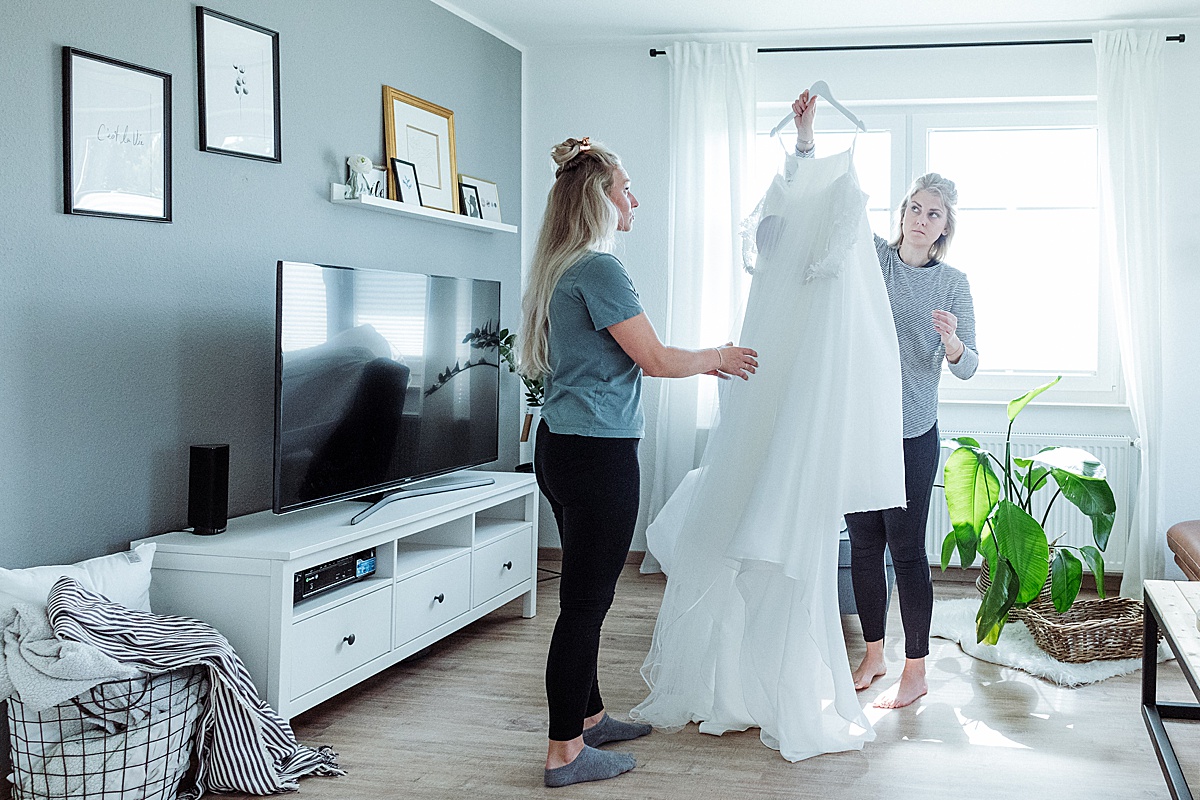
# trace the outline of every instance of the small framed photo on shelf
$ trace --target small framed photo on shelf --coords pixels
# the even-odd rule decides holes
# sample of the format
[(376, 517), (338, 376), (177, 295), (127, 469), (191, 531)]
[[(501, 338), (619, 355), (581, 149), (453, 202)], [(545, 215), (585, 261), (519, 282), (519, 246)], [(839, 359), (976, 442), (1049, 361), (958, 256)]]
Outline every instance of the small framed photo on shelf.
[(64, 213), (163, 222), (171, 222), (171, 75), (73, 48), (63, 47), (63, 111)]
[[(403, 159), (414, 165), (420, 180), (420, 193), (422, 205), (455, 213), (460, 212), (457, 185), (454, 121), (452, 111), (389, 86), (383, 86), (385, 150), (389, 165), (393, 158)], [(396, 200), (399, 196), (393, 185), (388, 197)]]
[(460, 183), (460, 204), (463, 214), (469, 217), (478, 219), (482, 219), (479, 195), (476, 187), (470, 185), (465, 183)]
[(388, 180), (387, 171), (381, 167), (375, 166), (366, 176), (370, 196), (384, 199), (388, 199)]
[(400, 202), (421, 205), (421, 192), (415, 164), (399, 158), (391, 158), (392, 179), (397, 191), (397, 198)]
[(482, 179), (460, 174), (459, 176), (460, 184), (470, 186), (476, 190), (481, 212), (481, 218), (489, 221), (502, 222), (497, 185), (493, 182)]
[(200, 149), (204, 151), (277, 163), (281, 162), (281, 134), (279, 56), (279, 33), (197, 5), (198, 96)]

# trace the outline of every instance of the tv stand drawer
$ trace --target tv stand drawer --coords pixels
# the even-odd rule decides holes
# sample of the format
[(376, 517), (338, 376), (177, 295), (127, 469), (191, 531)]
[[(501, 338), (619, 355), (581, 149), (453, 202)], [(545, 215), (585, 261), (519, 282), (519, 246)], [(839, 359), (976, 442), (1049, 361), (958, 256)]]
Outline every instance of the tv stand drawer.
[(398, 582), (395, 589), (395, 642), (398, 647), (469, 611), (471, 607), (470, 599), (471, 555), (467, 553), (455, 559)]
[(526, 527), (516, 532), (479, 548), (473, 555), (472, 606), (478, 606), (526, 580), (533, 578), (532, 527)]
[(367, 595), (347, 602), (297, 623), (293, 627), (292, 637), (296, 646), (292, 653), (290, 697), (296, 698), (387, 653), (391, 649), (390, 624), (392, 592), (388, 586)]

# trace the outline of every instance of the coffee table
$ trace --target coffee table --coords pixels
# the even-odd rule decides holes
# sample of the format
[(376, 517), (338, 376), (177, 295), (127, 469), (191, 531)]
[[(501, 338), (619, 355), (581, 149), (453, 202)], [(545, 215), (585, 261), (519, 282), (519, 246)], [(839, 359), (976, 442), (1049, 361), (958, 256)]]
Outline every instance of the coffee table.
[(1172, 797), (1176, 800), (1191, 800), (1192, 796), (1162, 720), (1200, 720), (1200, 703), (1158, 702), (1157, 695), (1158, 635), (1160, 631), (1174, 654), (1194, 696), (1200, 700), (1200, 686), (1197, 681), (1200, 670), (1200, 633), (1197, 614), (1200, 610), (1200, 582), (1148, 580), (1144, 582), (1144, 615), (1142, 693), (1142, 714)]

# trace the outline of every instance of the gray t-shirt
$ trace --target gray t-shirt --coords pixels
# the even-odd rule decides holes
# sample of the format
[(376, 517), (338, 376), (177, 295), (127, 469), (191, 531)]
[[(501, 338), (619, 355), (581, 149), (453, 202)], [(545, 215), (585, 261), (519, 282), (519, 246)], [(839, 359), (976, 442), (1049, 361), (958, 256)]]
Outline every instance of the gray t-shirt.
[(644, 417), (641, 405), (641, 369), (625, 352), (606, 329), (643, 312), (639, 297), (627, 272), (619, 260), (610, 254), (593, 252), (587, 254), (565, 272), (558, 282), (550, 301), (549, 358), (551, 373), (545, 377), (545, 397), (541, 415), (553, 433), (608, 438), (641, 438), (644, 434)]

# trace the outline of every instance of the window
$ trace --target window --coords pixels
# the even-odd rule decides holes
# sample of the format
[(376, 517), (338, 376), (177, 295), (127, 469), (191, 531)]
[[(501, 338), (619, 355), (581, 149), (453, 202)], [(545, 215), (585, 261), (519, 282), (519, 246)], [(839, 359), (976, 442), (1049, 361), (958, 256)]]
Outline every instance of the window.
[[(981, 365), (974, 379), (964, 382), (947, 375), (942, 382), (942, 399), (1007, 401), (1057, 374), (1065, 377), (1054, 393), (1058, 402), (1119, 402), (1117, 349), (1108, 288), (1100, 270), (1095, 100), (971, 101), (859, 105), (854, 108), (871, 130), (854, 136), (845, 118), (826, 106), (818, 111), (815, 134), (818, 155), (842, 151), (853, 143), (859, 183), (868, 195), (868, 214), (873, 232), (890, 239), (894, 212), (913, 177), (934, 170), (955, 181), (959, 189), (958, 229), (947, 261), (967, 273), (974, 300)], [(779, 140), (766, 135), (783, 113), (783, 103), (760, 104), (757, 175), (763, 191), (781, 166), (784, 149), (794, 146), (793, 128), (787, 127)], [(711, 417), (711, 406), (702, 398), (698, 419), (703, 426)], [(726, 331), (706, 328), (706, 340), (719, 340)], [(900, 106), (912, 113), (896, 113)]]
[(962, 109), (912, 116), (913, 175), (935, 170), (953, 179), (959, 188), (958, 229), (948, 260), (968, 274), (974, 299), (981, 364), (972, 381), (943, 380), (942, 399), (1010, 399), (1060, 373), (1065, 379), (1054, 392), (1059, 401), (1112, 402), (1119, 400), (1116, 346), (1107, 289), (1099, 264), (1098, 147), (1094, 109), (1073, 108)]

